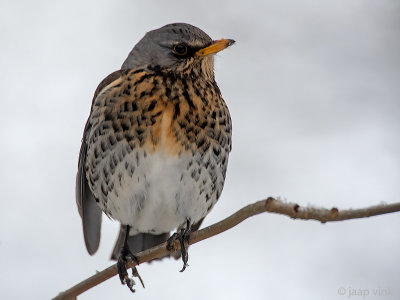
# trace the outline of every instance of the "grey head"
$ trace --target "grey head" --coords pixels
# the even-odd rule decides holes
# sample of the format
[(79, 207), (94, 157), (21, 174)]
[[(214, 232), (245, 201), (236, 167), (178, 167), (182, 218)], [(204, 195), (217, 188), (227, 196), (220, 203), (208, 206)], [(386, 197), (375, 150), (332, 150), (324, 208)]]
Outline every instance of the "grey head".
[(202, 74), (206, 74), (206, 76), (213, 77), (213, 55), (234, 43), (234, 41), (225, 39), (214, 41), (204, 32), (200, 29), (192, 25), (184, 23), (172, 23), (147, 33), (134, 47), (121, 67), (123, 69), (128, 69), (152, 67), (159, 67), (167, 71), (178, 72), (190, 71), (193, 67), (198, 67), (202, 68)]

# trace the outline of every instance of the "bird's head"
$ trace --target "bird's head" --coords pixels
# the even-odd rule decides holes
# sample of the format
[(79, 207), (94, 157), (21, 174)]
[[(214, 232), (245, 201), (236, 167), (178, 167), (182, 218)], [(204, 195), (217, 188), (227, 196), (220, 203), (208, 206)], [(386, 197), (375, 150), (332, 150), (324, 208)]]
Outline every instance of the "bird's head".
[(198, 28), (189, 24), (181, 23), (174, 23), (149, 32), (138, 42), (132, 50), (123, 64), (121, 69), (128, 69), (152, 67), (159, 67), (167, 72), (182, 73), (190, 73), (196, 76), (204, 76), (210, 79), (214, 78), (214, 70), (213, 55), (231, 45), (236, 41), (228, 39), (213, 40), (204, 32)]

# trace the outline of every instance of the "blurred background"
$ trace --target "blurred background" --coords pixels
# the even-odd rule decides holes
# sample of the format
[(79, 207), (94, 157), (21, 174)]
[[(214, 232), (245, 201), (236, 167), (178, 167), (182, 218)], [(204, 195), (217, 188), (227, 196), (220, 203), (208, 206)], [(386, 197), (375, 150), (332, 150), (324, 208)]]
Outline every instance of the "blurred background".
[[(172, 22), (186, 22), (198, 26), (213, 38), (234, 38), (237, 44), (216, 56), (216, 79), (231, 112), (233, 123), (233, 144), (224, 191), (219, 202), (206, 219), (204, 226), (221, 220), (247, 204), (272, 196), (307, 206), (353, 208), (400, 201), (400, 2), (395, 0), (250, 1), (17, 1), (3, 0), (0, 5), (0, 108), (0, 191), (0, 299), (48, 299), (111, 264), (109, 258), (119, 227), (118, 222), (103, 218), (102, 239), (98, 253), (91, 258), (86, 251), (74, 195), (78, 156), (84, 125), (89, 114), (92, 97), (98, 83), (111, 72), (118, 69), (136, 42), (148, 31)], [(139, 271), (147, 286), (133, 295), (115, 277), (83, 294), (78, 299), (305, 299), (327, 299), (362, 298), (354, 294), (361, 290), (370, 299), (399, 299), (400, 265), (400, 213), (366, 219), (324, 224), (313, 221), (292, 220), (283, 215), (263, 214), (252, 218), (227, 232), (191, 246), (188, 270), (180, 274), (181, 261), (167, 260), (141, 265)]]

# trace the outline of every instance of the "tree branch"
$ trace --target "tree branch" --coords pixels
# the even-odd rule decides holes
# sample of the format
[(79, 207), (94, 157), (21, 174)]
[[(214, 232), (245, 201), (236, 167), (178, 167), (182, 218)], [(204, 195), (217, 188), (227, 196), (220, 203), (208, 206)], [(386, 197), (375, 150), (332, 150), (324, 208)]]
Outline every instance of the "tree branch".
[[(235, 226), (250, 217), (261, 213), (268, 212), (280, 214), (288, 216), (293, 219), (312, 220), (316, 220), (322, 223), (368, 217), (400, 211), (400, 203), (386, 204), (379, 205), (358, 209), (354, 209), (340, 210), (334, 207), (330, 209), (310, 207), (302, 207), (294, 203), (288, 203), (271, 197), (246, 206), (227, 218), (217, 223), (198, 231), (194, 232), (190, 235), (189, 244), (194, 244), (208, 238), (223, 232)], [(56, 296), (53, 300), (68, 299), (75, 299), (78, 295), (116, 275), (117, 273), (117, 266), (115, 264), (99, 272)], [(166, 248), (166, 242), (160, 245), (139, 253), (137, 257), (140, 264), (144, 262), (149, 262), (155, 259), (164, 257), (170, 253)], [(127, 268), (135, 266), (135, 262), (129, 261), (127, 264)], [(179, 242), (175, 241), (174, 248), (179, 250)]]

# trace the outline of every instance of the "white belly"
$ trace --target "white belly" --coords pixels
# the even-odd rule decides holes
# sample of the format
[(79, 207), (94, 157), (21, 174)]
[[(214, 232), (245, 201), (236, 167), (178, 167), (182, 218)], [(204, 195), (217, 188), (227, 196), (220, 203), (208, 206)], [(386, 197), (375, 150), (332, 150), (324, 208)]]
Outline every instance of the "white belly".
[(171, 231), (184, 224), (189, 219), (192, 224), (197, 222), (207, 214), (208, 208), (216, 202), (216, 198), (211, 191), (211, 179), (206, 169), (201, 169), (191, 154), (186, 154), (179, 157), (166, 156), (163, 152), (145, 155), (142, 149), (137, 152), (133, 151), (125, 157), (124, 161), (119, 163), (113, 175), (114, 189), (108, 195), (107, 207), (103, 210), (108, 211), (110, 216), (118, 220), (123, 224), (132, 226), (132, 234), (136, 232), (144, 232), (158, 234)]

